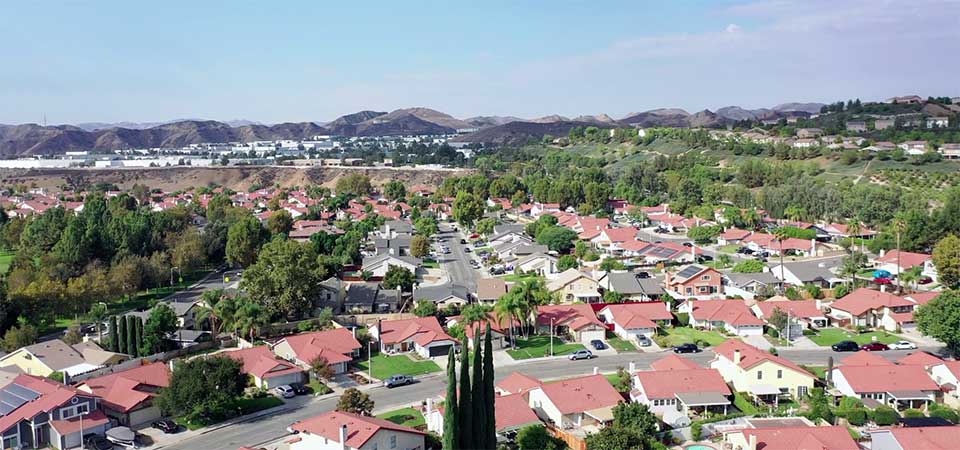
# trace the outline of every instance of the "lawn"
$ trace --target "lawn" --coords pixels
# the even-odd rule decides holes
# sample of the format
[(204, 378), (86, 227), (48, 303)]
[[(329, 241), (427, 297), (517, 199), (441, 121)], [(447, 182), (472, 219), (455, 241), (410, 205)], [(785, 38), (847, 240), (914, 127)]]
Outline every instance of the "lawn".
[(842, 329), (838, 328), (825, 328), (820, 330), (816, 336), (810, 336), (810, 339), (818, 345), (823, 346), (831, 346), (839, 342), (846, 340), (851, 340), (861, 345), (873, 342), (873, 338), (876, 337), (878, 342), (887, 344), (899, 341), (900, 337), (881, 331), (874, 331), (860, 334)]
[(425, 419), (419, 411), (413, 408), (408, 407), (380, 414), (375, 417), (386, 420), (402, 426), (414, 427), (426, 425)]
[(719, 252), (731, 254), (735, 254), (736, 252), (740, 247), (739, 245), (735, 244), (726, 244), (728, 245), (721, 246), (717, 249)]
[(826, 378), (826, 372), (827, 368), (823, 366), (801, 366), (822, 380)]
[(527, 280), (531, 280), (536, 279), (539, 277), (535, 274), (520, 275), (516, 274), (509, 274), (505, 276), (504, 275), (503, 279), (508, 282), (521, 282)]
[[(517, 350), (508, 350), (507, 353), (515, 360), (525, 359), (550, 356), (550, 344), (551, 336), (532, 336), (527, 339), (517, 339)], [(585, 348), (581, 343), (565, 343), (560, 337), (554, 337), (554, 355), (565, 355)]]
[(747, 394), (742, 392), (736, 392), (734, 399), (734, 406), (747, 416), (759, 414), (759, 411), (756, 406)]
[(422, 262), (423, 267), (427, 268), (436, 269), (440, 267), (439, 263), (435, 260), (431, 258), (424, 258)]
[(720, 344), (729, 339), (716, 331), (699, 330), (688, 327), (675, 327), (663, 330), (661, 335), (656, 336), (655, 339), (661, 346), (671, 347), (685, 343), (695, 343), (699, 341), (705, 342), (711, 346), (715, 346)]
[[(387, 356), (385, 355), (377, 355), (372, 358), (373, 370), (373, 377), (380, 380), (386, 379), (393, 375), (421, 375), (441, 371), (440, 367), (432, 361), (428, 360), (414, 360), (406, 355)], [(365, 372), (369, 370), (369, 362), (365, 359), (358, 362), (357, 366)]]
[(316, 379), (312, 378), (307, 385), (312, 391), (316, 395), (323, 395), (332, 392), (332, 389), (323, 383)]
[(15, 252), (0, 252), (0, 273), (6, 273), (15, 255)]
[(606, 342), (618, 352), (634, 352), (638, 349), (632, 343), (628, 341), (618, 337), (606, 338)]

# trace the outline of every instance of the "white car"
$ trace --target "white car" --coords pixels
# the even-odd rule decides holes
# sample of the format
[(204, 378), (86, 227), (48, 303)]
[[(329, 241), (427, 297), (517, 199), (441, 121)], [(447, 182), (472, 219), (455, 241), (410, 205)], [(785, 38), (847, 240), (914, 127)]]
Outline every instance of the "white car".
[(288, 385), (282, 385), (275, 388), (276, 393), (283, 398), (287, 399), (295, 397), (296, 393), (292, 387)]
[(908, 350), (917, 349), (917, 347), (914, 343), (905, 340), (901, 340), (890, 344), (888, 344), (888, 348), (892, 350)]

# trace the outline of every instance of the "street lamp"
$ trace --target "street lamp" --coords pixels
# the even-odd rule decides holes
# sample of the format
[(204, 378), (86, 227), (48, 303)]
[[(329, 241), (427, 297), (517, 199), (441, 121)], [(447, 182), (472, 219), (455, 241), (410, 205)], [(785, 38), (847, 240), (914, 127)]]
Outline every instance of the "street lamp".
[(372, 341), (368, 339), (368, 375), (372, 383), (373, 378), (372, 375)]

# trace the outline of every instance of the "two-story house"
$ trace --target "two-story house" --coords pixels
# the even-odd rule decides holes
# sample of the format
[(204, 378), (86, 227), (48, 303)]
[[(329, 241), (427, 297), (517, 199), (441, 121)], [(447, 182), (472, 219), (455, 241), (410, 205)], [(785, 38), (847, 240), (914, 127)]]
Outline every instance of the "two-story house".
[(676, 298), (704, 300), (722, 298), (724, 293), (722, 274), (713, 268), (694, 264), (680, 267), (676, 272), (665, 271), (664, 289), (667, 293)]
[(722, 344), (714, 348), (716, 355), (709, 365), (719, 371), (727, 383), (731, 384), (736, 391), (748, 393), (756, 399), (767, 402), (778, 403), (780, 398), (786, 396), (797, 398), (804, 398), (814, 386), (817, 378), (792, 361), (759, 349), (737, 339), (729, 339)]
[(633, 389), (630, 394), (632, 401), (647, 405), (653, 413), (659, 416), (666, 423), (676, 427), (688, 426), (690, 422), (689, 415), (707, 412), (726, 414), (731, 403), (730, 398), (732, 393), (717, 369), (700, 367), (692, 361), (677, 355), (670, 355), (651, 364), (652, 370), (634, 372), (632, 379)]

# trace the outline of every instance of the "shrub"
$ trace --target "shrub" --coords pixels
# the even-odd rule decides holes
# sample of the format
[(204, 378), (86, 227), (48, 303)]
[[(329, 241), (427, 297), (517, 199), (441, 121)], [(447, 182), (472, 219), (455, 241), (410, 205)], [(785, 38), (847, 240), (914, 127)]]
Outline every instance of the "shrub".
[(887, 426), (895, 424), (899, 417), (896, 411), (889, 407), (885, 406), (880, 406), (873, 411), (871, 415), (873, 422), (880, 426)]
[(698, 422), (694, 422), (691, 426), (691, 432), (692, 440), (696, 441), (700, 441), (702, 437), (702, 423)]
[(903, 417), (910, 418), (915, 418), (926, 417), (926, 416), (922, 411), (915, 409), (908, 409), (903, 412)]
[(677, 313), (676, 315), (676, 319), (679, 326), (688, 326), (689, 324), (689, 314), (687, 313)]
[(845, 411), (843, 415), (851, 425), (858, 426), (864, 425), (867, 421), (868, 415), (865, 409), (861, 408), (856, 408)]
[(803, 336), (816, 336), (817, 334), (817, 332), (811, 329), (803, 329), (802, 332)]
[(935, 408), (931, 408), (930, 417), (936, 417), (944, 419), (956, 424), (960, 421), (960, 414), (953, 410), (949, 408), (941, 406)]
[(817, 299), (822, 298), (822, 292), (821, 287), (813, 284), (805, 284), (804, 289), (812, 298)]
[(778, 350), (774, 347), (772, 347), (769, 349), (769, 353), (775, 356), (778, 356)]
[(863, 402), (859, 399), (855, 397), (843, 397), (839, 404), (839, 410), (846, 410), (855, 408), (859, 407), (863, 407)]
[(835, 298), (839, 299), (845, 296), (850, 293), (850, 287), (847, 285), (843, 284), (834, 289), (834, 294)]
[(740, 273), (757, 273), (762, 272), (765, 266), (763, 262), (753, 259), (738, 262), (733, 268), (733, 272)]
[(799, 291), (794, 286), (790, 286), (790, 287), (786, 289), (784, 294), (788, 299), (793, 300), (799, 300), (801, 299), (801, 295)]

